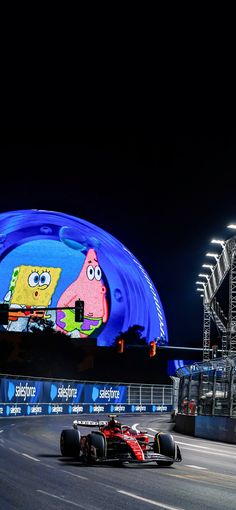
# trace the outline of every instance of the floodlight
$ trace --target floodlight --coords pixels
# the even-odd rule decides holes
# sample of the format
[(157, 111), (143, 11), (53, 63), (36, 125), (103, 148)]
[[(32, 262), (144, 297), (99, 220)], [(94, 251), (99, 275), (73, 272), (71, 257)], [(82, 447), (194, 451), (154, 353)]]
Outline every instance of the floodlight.
[(210, 241), (212, 242), (210, 243), (216, 244), (220, 244), (223, 248), (225, 244), (225, 241), (224, 240), (220, 240), (214, 239)]
[(219, 254), (215, 253), (206, 253), (207, 258), (208, 257), (212, 257), (216, 259), (217, 261), (219, 257)]

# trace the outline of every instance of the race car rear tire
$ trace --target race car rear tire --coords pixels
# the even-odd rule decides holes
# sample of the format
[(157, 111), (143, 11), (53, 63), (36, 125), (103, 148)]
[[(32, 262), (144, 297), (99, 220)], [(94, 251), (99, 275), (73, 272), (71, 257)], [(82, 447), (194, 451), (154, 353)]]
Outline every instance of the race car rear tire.
[(90, 463), (94, 462), (98, 459), (101, 459), (105, 457), (106, 453), (106, 441), (103, 434), (93, 432), (87, 436), (86, 446), (84, 454), (85, 462)]
[(70, 457), (74, 457), (76, 458), (79, 456), (80, 452), (80, 434), (79, 430), (71, 429), (65, 429), (61, 431), (60, 442), (60, 448), (62, 456)]
[(176, 446), (173, 438), (170, 434), (160, 433), (155, 435), (154, 447), (154, 451), (163, 455), (173, 458), (173, 461), (167, 461), (163, 460), (157, 461), (157, 465), (164, 466), (168, 466), (172, 465), (175, 459)]

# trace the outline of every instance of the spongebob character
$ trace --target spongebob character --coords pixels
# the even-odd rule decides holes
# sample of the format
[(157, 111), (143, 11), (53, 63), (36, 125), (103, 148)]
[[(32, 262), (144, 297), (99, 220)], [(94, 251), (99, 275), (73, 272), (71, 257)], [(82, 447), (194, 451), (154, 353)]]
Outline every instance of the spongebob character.
[[(38, 308), (43, 307), (47, 308), (51, 302), (52, 296), (56, 288), (61, 272), (61, 268), (38, 266), (30, 266), (22, 265), (14, 268), (9, 288), (3, 302), (10, 304), (9, 322), (6, 328), (11, 331), (24, 331), (28, 329), (29, 318), (32, 316), (32, 312), (26, 309), (30, 307)], [(50, 315), (46, 312), (42, 311), (41, 314), (44, 318), (48, 318), (52, 319), (52, 312)], [(20, 309), (16, 312), (11, 312), (11, 308)], [(53, 321), (55, 324), (55, 317)]]

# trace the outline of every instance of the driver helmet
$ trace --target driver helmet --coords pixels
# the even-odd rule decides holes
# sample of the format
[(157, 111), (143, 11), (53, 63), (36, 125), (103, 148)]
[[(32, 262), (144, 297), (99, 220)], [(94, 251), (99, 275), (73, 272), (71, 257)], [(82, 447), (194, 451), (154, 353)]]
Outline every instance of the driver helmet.
[(109, 427), (110, 428), (114, 430), (120, 431), (121, 429), (121, 423), (117, 420), (113, 418), (109, 421), (108, 425)]

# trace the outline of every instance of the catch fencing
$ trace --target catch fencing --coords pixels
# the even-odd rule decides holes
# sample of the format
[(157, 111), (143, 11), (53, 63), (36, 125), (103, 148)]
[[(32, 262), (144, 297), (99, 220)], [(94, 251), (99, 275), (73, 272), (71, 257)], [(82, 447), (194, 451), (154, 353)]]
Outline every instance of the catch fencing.
[(182, 367), (176, 371), (179, 378), (178, 405), (177, 413), (192, 415), (223, 416), (232, 418), (236, 418), (236, 356), (232, 357), (217, 359)]

